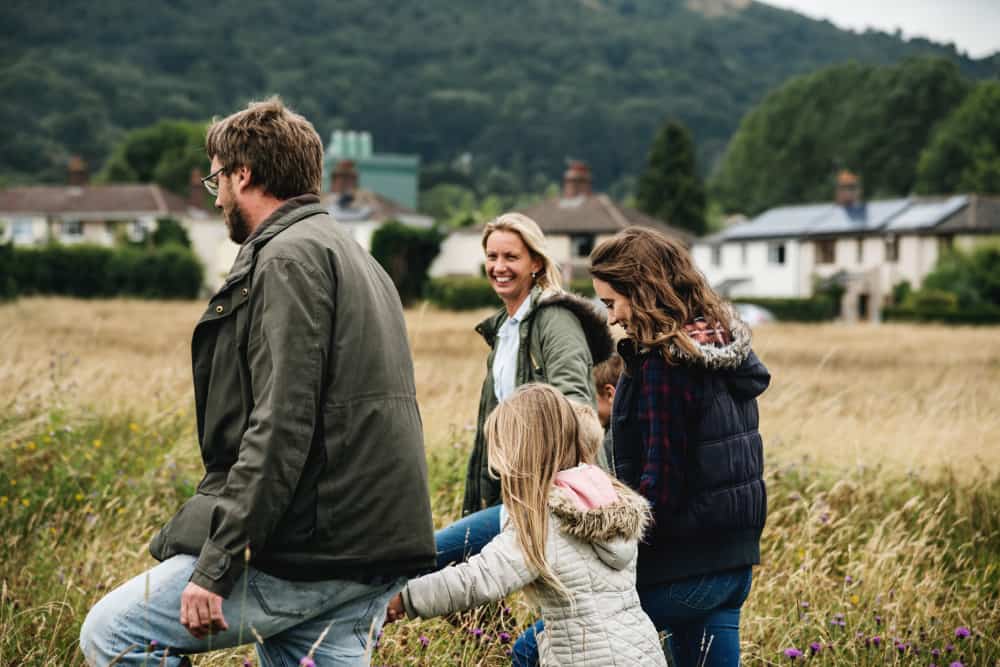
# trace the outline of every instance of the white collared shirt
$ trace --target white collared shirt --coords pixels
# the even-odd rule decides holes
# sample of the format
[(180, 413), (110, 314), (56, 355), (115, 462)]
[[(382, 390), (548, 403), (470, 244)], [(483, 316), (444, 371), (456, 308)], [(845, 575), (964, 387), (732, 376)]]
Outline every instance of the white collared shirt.
[(515, 388), (518, 354), (520, 341), (519, 326), (521, 321), (530, 309), (530, 293), (524, 300), (516, 312), (506, 320), (497, 333), (497, 342), (493, 365), (494, 393), (499, 403), (511, 395)]

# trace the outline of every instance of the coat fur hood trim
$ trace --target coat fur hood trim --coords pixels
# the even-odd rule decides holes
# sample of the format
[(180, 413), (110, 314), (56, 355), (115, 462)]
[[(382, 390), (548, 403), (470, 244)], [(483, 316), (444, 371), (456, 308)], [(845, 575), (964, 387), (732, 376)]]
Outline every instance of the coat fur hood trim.
[(607, 542), (620, 539), (629, 540), (637, 540), (641, 539), (651, 521), (651, 513), (649, 503), (640, 495), (617, 480), (611, 481), (618, 494), (618, 500), (611, 504), (588, 510), (580, 509), (565, 491), (555, 486), (550, 493), (548, 502), (549, 508), (560, 521), (560, 529), (563, 533), (587, 542)]
[(694, 356), (683, 350), (675, 344), (671, 344), (670, 350), (674, 358), (682, 361), (687, 364), (703, 367), (710, 370), (731, 369), (738, 369), (751, 353), (751, 332), (749, 326), (741, 320), (735, 310), (730, 307), (730, 325), (729, 329), (732, 339), (730, 343), (722, 347), (711, 344), (704, 344), (694, 343), (700, 355)]
[[(533, 289), (531, 297), (533, 305), (525, 317), (526, 321), (533, 317), (540, 309), (552, 307), (563, 307), (570, 311), (581, 324), (594, 366), (610, 358), (616, 348), (606, 318), (592, 302), (585, 298), (568, 292), (548, 289), (543, 291), (537, 287)], [(506, 312), (503, 309), (479, 323), (475, 329), (492, 348), (495, 341), (497, 331), (502, 321), (506, 320)]]
[(591, 301), (580, 296), (567, 292), (561, 291), (545, 290), (539, 295), (534, 311), (549, 307), (558, 306), (565, 308), (575, 315), (582, 327), (594, 365), (601, 363), (610, 358), (614, 350), (614, 342), (606, 318), (595, 306)]

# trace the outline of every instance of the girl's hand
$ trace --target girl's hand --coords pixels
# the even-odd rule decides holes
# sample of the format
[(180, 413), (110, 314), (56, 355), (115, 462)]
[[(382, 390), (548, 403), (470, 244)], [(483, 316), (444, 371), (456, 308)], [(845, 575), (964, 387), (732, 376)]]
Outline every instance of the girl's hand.
[(401, 594), (396, 594), (390, 601), (388, 605), (385, 622), (387, 624), (392, 623), (396, 621), (406, 619), (406, 614), (405, 609), (403, 604)]

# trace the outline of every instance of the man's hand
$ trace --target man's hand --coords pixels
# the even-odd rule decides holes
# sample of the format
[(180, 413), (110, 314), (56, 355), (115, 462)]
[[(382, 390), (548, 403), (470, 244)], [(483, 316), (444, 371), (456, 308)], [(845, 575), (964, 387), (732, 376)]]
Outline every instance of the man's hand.
[(222, 597), (189, 581), (182, 594), (180, 610), (180, 622), (194, 638), (201, 639), (208, 635), (229, 629), (222, 611)]
[(385, 623), (392, 623), (406, 618), (406, 614), (402, 599), (400, 594), (396, 594), (390, 601), (388, 605)]

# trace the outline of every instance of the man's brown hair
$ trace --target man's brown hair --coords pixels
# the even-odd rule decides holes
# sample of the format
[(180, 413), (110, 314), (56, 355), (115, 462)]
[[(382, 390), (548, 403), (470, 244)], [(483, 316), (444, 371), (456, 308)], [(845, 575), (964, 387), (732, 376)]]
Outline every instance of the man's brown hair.
[(275, 96), (261, 102), (251, 102), (246, 109), (222, 119), (215, 119), (207, 131), (206, 150), (209, 158), (217, 158), (227, 175), (245, 165), (251, 171), (251, 184), (260, 186), (265, 192), (282, 201), (303, 194), (319, 194), (321, 189), (323, 148), (321, 139), (312, 124), (302, 116), (285, 107), (280, 98)]
[(619, 354), (615, 353), (605, 361), (594, 366), (593, 373), (595, 387), (598, 393), (603, 392), (605, 386), (610, 385), (615, 387), (623, 370), (623, 359)]

